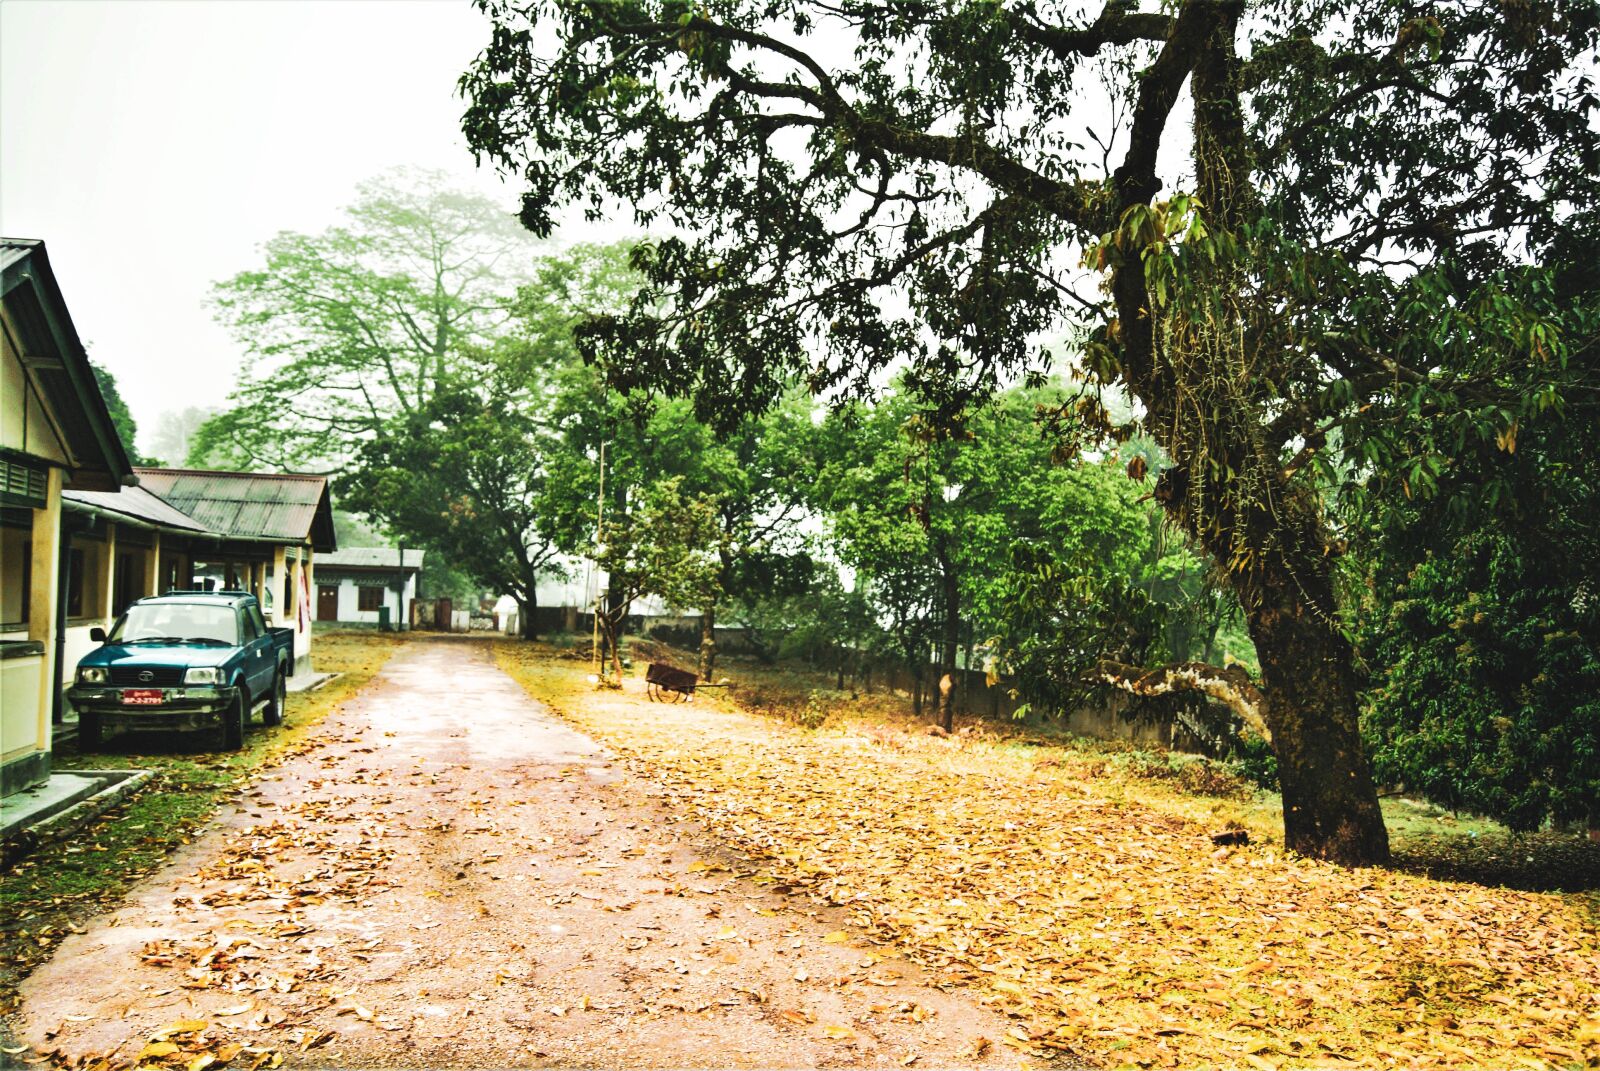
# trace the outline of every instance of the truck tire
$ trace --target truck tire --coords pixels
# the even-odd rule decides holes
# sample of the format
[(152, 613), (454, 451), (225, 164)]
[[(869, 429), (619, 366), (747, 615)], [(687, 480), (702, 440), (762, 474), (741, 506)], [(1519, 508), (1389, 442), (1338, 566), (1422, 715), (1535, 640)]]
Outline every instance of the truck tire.
[(263, 708), (263, 724), (270, 727), (281, 725), (284, 719), (286, 696), (286, 682), (284, 673), (285, 667), (280, 665), (274, 677), (271, 697)]
[(96, 712), (80, 711), (78, 723), (78, 743), (79, 751), (85, 753), (98, 751), (102, 748), (103, 730), (100, 714)]
[(229, 708), (222, 713), (222, 733), (224, 750), (234, 751), (242, 749), (244, 745), (246, 715), (248, 700), (243, 689), (239, 689)]

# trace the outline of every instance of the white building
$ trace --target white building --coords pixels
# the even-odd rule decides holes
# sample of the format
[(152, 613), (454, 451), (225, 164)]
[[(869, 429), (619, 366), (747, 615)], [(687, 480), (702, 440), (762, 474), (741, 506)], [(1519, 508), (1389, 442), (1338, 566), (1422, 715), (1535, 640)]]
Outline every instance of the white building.
[(317, 623), (377, 625), (381, 623), (383, 609), (388, 609), (388, 621), (396, 627), (409, 627), (409, 616), (415, 600), (418, 575), (423, 565), (424, 551), (416, 549), (384, 547), (346, 548), (317, 557), (315, 608)]

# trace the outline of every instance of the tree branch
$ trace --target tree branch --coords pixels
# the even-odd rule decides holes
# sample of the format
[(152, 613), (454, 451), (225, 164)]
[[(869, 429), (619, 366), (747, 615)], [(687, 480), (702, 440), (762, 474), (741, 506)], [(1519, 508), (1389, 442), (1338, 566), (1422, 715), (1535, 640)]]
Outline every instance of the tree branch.
[(1103, 660), (1085, 675), (1085, 681), (1109, 685), (1138, 696), (1152, 697), (1186, 691), (1198, 691), (1223, 702), (1260, 738), (1270, 743), (1272, 738), (1263, 713), (1265, 697), (1246, 672), (1238, 666), (1220, 667), (1198, 662), (1187, 662), (1151, 670)]
[(1024, 21), (1016, 27), (1017, 37), (1044, 48), (1063, 60), (1092, 56), (1107, 44), (1122, 45), (1139, 40), (1164, 41), (1171, 32), (1173, 20), (1166, 15), (1129, 10), (1133, 5), (1123, 0), (1110, 0), (1093, 23), (1083, 28), (1069, 28)]

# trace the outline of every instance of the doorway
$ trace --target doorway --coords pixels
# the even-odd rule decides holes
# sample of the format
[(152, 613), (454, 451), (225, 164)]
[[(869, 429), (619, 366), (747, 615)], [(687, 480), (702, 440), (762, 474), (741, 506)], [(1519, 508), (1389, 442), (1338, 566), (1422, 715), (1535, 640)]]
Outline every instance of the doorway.
[(330, 622), (338, 620), (338, 585), (323, 585), (319, 584), (317, 602), (317, 620)]

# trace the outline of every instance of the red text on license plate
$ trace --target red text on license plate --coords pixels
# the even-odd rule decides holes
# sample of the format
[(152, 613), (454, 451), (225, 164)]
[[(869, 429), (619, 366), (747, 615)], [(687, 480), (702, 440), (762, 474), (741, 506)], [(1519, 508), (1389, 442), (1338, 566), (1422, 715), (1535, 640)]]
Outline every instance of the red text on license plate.
[(160, 705), (164, 700), (164, 692), (160, 689), (129, 689), (121, 692), (121, 701), (123, 705)]

